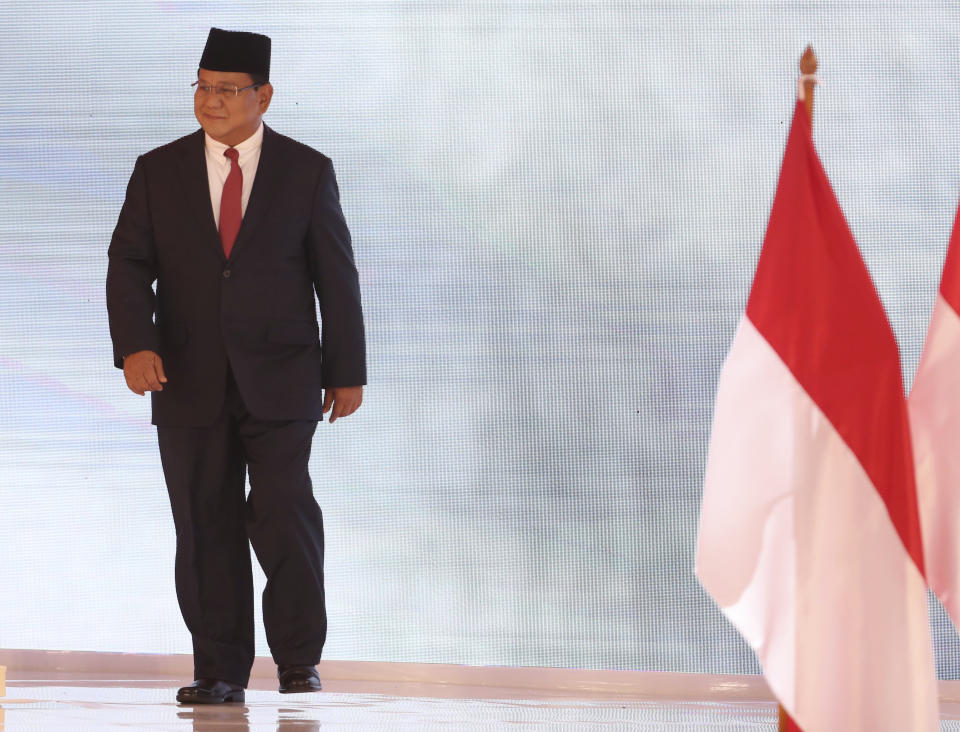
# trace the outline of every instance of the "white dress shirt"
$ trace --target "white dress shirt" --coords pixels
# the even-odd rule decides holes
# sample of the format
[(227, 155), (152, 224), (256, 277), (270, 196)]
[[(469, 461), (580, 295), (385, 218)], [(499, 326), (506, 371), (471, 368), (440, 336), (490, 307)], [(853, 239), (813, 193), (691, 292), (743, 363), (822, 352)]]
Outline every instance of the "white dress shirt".
[[(220, 210), (223, 187), (230, 170), (231, 162), (223, 153), (229, 146), (215, 140), (205, 133), (205, 146), (207, 173), (212, 207), (216, 226), (219, 231)], [(256, 132), (244, 141), (234, 146), (238, 152), (238, 161), (242, 174), (241, 215), (245, 214), (257, 169), (261, 152), (263, 136), (263, 123), (261, 122)]]

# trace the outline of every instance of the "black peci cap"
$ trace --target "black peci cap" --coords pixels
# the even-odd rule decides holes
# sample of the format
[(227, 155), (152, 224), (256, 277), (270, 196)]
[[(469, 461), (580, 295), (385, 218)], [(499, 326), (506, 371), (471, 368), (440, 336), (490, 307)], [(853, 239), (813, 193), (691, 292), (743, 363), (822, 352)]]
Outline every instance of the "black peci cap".
[(271, 39), (267, 36), (255, 33), (239, 31), (229, 31), (211, 27), (199, 65), (201, 68), (213, 71), (238, 72), (261, 75), (269, 79), (271, 51)]

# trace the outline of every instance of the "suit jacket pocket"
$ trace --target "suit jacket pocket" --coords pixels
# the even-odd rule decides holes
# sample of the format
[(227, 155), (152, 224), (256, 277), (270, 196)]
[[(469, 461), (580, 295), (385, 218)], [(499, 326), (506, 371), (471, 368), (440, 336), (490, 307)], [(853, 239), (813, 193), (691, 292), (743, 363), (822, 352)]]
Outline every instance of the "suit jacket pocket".
[(303, 321), (273, 321), (268, 325), (267, 336), (268, 342), (292, 345), (316, 345), (319, 341), (319, 328), (317, 322)]

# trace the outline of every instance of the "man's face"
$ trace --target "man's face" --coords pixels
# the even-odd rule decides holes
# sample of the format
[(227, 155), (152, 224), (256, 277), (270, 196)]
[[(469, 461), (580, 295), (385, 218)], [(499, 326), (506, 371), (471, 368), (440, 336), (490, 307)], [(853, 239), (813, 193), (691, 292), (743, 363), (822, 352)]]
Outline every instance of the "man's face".
[[(268, 107), (272, 96), (272, 88), (269, 83), (254, 89), (242, 90), (238, 95), (196, 92), (194, 98), (194, 108), (196, 117), (204, 131), (217, 141), (230, 146), (235, 146), (252, 135), (260, 125), (261, 117)], [(211, 71), (200, 68), (198, 75), (199, 86), (208, 85), (215, 89), (221, 85), (232, 85), (240, 89), (249, 86), (253, 80), (248, 73)]]

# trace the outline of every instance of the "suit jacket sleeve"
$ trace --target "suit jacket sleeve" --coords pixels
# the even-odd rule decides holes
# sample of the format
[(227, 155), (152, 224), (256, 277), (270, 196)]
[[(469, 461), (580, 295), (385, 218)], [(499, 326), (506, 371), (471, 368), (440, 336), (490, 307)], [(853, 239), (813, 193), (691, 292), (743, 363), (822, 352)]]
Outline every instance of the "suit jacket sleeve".
[(338, 188), (332, 162), (325, 158), (315, 194), (309, 233), (309, 258), (322, 321), (322, 383), (325, 388), (366, 385), (365, 337), (358, 276), (354, 260), (349, 231), (341, 208)]
[(146, 175), (142, 156), (137, 161), (127, 188), (126, 197), (108, 251), (109, 260), (106, 287), (107, 304), (110, 330), (113, 346), (115, 367), (122, 368), (124, 356), (142, 350), (159, 351), (159, 338), (154, 324), (155, 296), (152, 285), (157, 278), (156, 255), (149, 206)]

